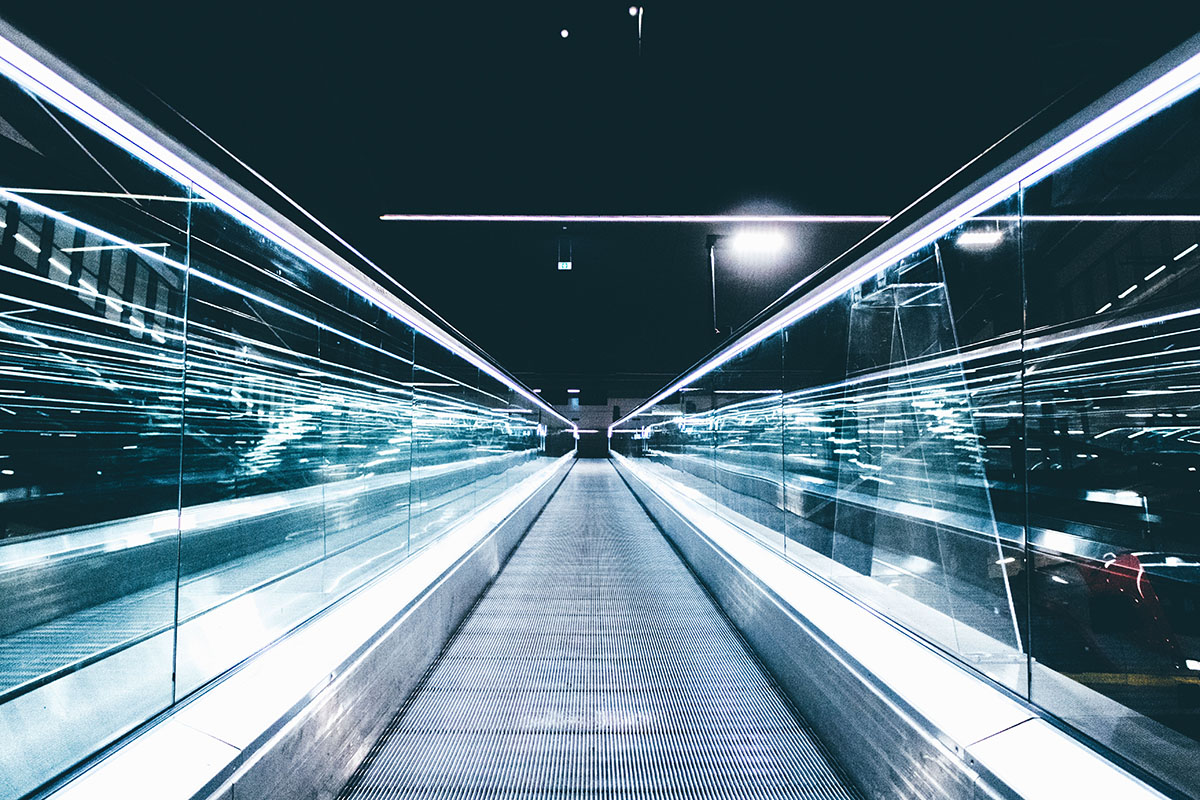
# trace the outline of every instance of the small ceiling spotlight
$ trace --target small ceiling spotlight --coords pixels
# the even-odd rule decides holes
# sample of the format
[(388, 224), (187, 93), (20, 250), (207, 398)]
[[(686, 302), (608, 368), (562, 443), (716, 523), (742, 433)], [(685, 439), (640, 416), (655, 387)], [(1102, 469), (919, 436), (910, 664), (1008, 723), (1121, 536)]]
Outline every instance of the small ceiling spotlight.
[(568, 30), (564, 28), (560, 32), (560, 36), (564, 39), (568, 38), (569, 34)]
[(632, 17), (637, 17), (639, 10), (639, 6), (629, 6), (629, 15)]

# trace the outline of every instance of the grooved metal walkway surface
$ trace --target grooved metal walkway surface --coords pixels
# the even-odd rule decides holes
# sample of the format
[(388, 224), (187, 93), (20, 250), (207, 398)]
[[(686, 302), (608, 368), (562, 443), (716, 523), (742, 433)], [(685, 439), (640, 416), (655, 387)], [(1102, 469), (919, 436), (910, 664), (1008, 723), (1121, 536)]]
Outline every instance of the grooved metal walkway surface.
[(689, 798), (856, 798), (805, 724), (796, 718), (730, 624), (686, 568), (607, 461), (578, 461), (511, 559), (341, 793), (342, 798), (632, 797)]

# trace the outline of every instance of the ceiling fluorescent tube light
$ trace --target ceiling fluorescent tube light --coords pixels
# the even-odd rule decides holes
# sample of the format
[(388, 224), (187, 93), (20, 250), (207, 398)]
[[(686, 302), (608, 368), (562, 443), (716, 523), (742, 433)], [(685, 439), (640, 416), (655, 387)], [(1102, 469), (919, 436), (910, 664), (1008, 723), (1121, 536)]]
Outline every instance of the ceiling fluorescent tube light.
[(888, 221), (890, 217), (878, 215), (665, 215), (546, 215), (524, 214), (507, 215), (499, 214), (416, 214), (390, 213), (380, 215), (381, 221), (418, 222), (470, 222), (545, 223), (684, 223), (707, 224), (738, 223), (867, 223), (880, 224)]

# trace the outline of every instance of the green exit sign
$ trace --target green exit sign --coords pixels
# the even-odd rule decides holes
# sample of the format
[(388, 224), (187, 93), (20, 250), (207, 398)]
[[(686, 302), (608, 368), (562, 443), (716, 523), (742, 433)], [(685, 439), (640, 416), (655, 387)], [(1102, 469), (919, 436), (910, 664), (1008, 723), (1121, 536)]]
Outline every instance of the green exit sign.
[(558, 271), (568, 271), (572, 269), (572, 261), (558, 261)]

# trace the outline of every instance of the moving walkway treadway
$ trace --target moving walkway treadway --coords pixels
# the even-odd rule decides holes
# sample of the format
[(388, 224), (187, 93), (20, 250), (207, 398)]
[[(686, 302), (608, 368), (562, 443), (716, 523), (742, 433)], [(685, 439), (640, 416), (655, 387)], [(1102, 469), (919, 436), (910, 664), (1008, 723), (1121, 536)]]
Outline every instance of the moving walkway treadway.
[(578, 461), (518, 548), (343, 790), (342, 798), (444, 798), (513, 795), (625, 794), (658, 797), (853, 798), (858, 796), (802, 718), (797, 716), (726, 618), (702, 588), (607, 461)]

